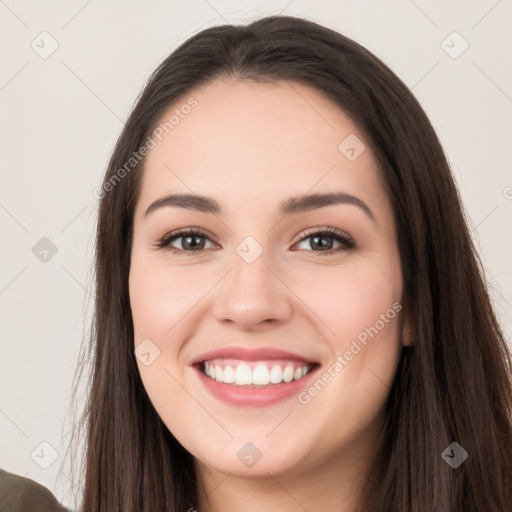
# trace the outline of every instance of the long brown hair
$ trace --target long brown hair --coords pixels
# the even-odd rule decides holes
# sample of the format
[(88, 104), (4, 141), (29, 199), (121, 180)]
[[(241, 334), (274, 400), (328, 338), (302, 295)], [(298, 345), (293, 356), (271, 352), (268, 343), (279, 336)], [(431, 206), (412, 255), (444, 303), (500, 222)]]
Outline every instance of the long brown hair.
[[(167, 109), (196, 88), (223, 76), (255, 81), (294, 81), (313, 87), (338, 105), (356, 124), (379, 162), (379, 173), (393, 204), (404, 280), (404, 291), (413, 329), (412, 347), (404, 348), (387, 403), (387, 420), (370, 477), (360, 496), (359, 510), (405, 512), (502, 512), (512, 505), (512, 357), (494, 313), (485, 283), (483, 267), (471, 239), (458, 191), (439, 141), (421, 106), (401, 80), (368, 50), (339, 33), (303, 18), (271, 15), (246, 25), (223, 25), (202, 30), (179, 46), (153, 73), (138, 100), (113, 151), (102, 185), (96, 243), (95, 312), (81, 370), (89, 360), (92, 375), (86, 406), (75, 434), (84, 434), (85, 448), (82, 512), (185, 511), (197, 505), (197, 487), (193, 458), (172, 435), (154, 410), (140, 378), (134, 353), (133, 327), (128, 290), (133, 214), (139, 191), (144, 159), (126, 170), (126, 162), (144, 145)], [(456, 441), (469, 456), (456, 470), (443, 459), (444, 450)]]

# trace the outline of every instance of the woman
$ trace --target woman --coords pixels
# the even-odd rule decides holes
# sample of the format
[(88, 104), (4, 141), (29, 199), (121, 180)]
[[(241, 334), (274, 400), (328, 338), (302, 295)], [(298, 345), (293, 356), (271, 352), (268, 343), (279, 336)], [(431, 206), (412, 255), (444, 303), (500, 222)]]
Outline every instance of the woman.
[(94, 192), (100, 201), (96, 261), (96, 309), (91, 345), (93, 376), (83, 423), (87, 431), (82, 512), (218, 510), (431, 511), (504, 511), (512, 502), (512, 411), (511, 356), (492, 308), (455, 184), (438, 140), (423, 110), (404, 84), (381, 61), (359, 45), (336, 32), (300, 18), (271, 15), (244, 26), (218, 26), (201, 31), (177, 48), (151, 76), (117, 143), (101, 188)]

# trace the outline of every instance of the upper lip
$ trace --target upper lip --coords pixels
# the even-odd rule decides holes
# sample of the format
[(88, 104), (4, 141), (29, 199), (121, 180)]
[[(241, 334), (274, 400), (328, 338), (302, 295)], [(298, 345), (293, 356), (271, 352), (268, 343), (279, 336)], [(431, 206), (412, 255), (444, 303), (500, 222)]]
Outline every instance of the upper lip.
[(272, 347), (262, 347), (257, 349), (244, 347), (237, 347), (234, 346), (221, 348), (207, 352), (193, 359), (190, 364), (192, 365), (219, 358), (234, 359), (249, 361), (259, 361), (284, 359), (301, 361), (307, 363), (315, 363), (315, 361), (297, 354)]

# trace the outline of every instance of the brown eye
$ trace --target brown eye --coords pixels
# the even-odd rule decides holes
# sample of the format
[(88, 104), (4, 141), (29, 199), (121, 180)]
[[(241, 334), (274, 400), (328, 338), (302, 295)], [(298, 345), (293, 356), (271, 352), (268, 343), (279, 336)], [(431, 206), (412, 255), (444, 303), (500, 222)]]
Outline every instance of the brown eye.
[[(309, 248), (299, 249), (328, 255), (356, 248), (354, 240), (349, 235), (342, 231), (334, 228), (325, 228), (321, 230), (312, 230), (297, 243), (309, 243)], [(195, 253), (200, 253), (212, 247), (206, 247), (207, 243), (214, 244), (207, 235), (197, 229), (185, 229), (166, 234), (155, 246), (167, 250), (175, 254), (193, 255)], [(177, 241), (178, 248), (174, 245)], [(339, 244), (336, 248), (336, 243)]]
[[(196, 252), (201, 252), (205, 247), (206, 241), (211, 241), (206, 235), (199, 231), (195, 230), (181, 230), (183, 231), (173, 232), (168, 234), (159, 241), (157, 245), (160, 248), (164, 248), (174, 253), (181, 253), (190, 254)], [(181, 240), (177, 245), (182, 247), (176, 247), (172, 245), (175, 242)]]
[[(316, 252), (330, 254), (356, 248), (355, 243), (351, 237), (345, 233), (334, 228), (325, 228), (325, 229), (310, 232), (298, 242), (301, 243), (307, 242), (313, 252)], [(336, 241), (340, 245), (336, 248), (335, 246)]]

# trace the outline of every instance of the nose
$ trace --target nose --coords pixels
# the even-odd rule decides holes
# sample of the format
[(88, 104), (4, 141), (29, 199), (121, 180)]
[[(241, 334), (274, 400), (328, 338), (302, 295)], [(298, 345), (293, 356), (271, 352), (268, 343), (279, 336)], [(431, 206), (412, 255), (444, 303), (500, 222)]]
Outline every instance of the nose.
[(233, 266), (230, 272), (222, 280), (218, 294), (215, 299), (214, 312), (216, 319), (221, 322), (231, 322), (246, 330), (256, 330), (266, 326), (276, 326), (287, 321), (291, 317), (293, 310), (293, 293), (276, 270), (271, 269), (265, 250), (255, 261), (249, 263), (235, 253), (233, 259)]

